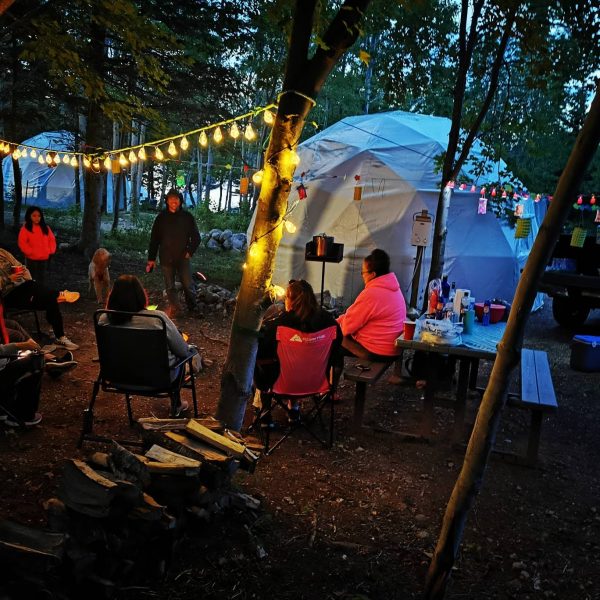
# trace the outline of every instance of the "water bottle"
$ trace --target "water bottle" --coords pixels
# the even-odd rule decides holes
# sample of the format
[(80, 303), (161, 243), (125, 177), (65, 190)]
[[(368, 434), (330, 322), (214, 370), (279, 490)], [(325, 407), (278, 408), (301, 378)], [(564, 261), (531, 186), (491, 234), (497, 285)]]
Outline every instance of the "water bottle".
[(482, 320), (482, 324), (483, 326), (487, 326), (491, 323), (490, 322), (491, 300), (486, 300), (484, 303), (483, 309)]
[(441, 294), (446, 300), (449, 296), (450, 290), (450, 285), (448, 282), (448, 275), (444, 275), (442, 276), (441, 289)]

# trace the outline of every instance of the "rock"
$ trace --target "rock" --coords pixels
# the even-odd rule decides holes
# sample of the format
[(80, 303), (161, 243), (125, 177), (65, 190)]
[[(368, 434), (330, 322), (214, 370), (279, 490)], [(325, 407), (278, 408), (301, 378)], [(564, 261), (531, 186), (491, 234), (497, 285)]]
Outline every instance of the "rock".
[(221, 250), (221, 246), (217, 240), (213, 238), (212, 238), (210, 239), (209, 239), (206, 246), (208, 249), (215, 250)]

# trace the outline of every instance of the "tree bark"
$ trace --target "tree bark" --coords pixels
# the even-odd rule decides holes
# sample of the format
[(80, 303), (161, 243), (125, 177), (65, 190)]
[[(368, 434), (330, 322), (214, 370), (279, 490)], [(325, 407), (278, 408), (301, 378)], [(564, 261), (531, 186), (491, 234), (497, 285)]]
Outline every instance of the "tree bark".
[(257, 207), (255, 223), (248, 249), (247, 267), (244, 271), (233, 320), (228, 355), (222, 374), (220, 398), (216, 416), (236, 431), (241, 428), (247, 402), (250, 397), (257, 346), (257, 337), (262, 318), (261, 301), (269, 289), (277, 250), (282, 234), (282, 226), (288, 198), (293, 182), (294, 166), (291, 159), (303, 129), (306, 117), (314, 105), (314, 101), (334, 66), (359, 35), (359, 25), (370, 0), (346, 0), (330, 24), (312, 58), (308, 58), (314, 16), (317, 0), (298, 0), (296, 4), (283, 87), (270, 141), (265, 155), (263, 180)]
[(13, 170), (14, 188), (13, 207), (13, 226), (15, 230), (19, 228), (21, 223), (21, 216), (20, 216), (22, 204), (22, 173), (20, 168), (19, 161), (11, 157), (11, 159)]
[(539, 281), (544, 271), (572, 204), (572, 190), (580, 189), (580, 185), (600, 142), (600, 86), (598, 86), (592, 105), (560, 179), (550, 207), (541, 225), (516, 291), (505, 333), (498, 347), (498, 353), (477, 416), (474, 428), (470, 438), (462, 468), (447, 505), (440, 534), (426, 580), (425, 595), (426, 600), (441, 600), (444, 596), (460, 544), (469, 511), (482, 485), (488, 458), (493, 446), (501, 412), (505, 402), (510, 373), (518, 362), (526, 325), (537, 291)]

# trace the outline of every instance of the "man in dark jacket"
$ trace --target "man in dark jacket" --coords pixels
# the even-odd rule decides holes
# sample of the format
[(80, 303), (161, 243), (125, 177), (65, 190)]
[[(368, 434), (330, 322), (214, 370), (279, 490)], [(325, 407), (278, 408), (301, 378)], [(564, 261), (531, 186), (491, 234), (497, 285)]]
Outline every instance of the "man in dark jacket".
[(177, 273), (182, 285), (188, 308), (193, 311), (196, 307), (196, 300), (192, 282), (190, 259), (198, 247), (200, 240), (200, 235), (193, 215), (182, 208), (183, 197), (176, 189), (171, 189), (166, 196), (166, 202), (167, 208), (159, 213), (153, 224), (149, 246), (146, 271), (150, 272), (154, 268), (158, 252), (166, 290), (172, 314), (181, 311), (175, 284), (175, 277)]

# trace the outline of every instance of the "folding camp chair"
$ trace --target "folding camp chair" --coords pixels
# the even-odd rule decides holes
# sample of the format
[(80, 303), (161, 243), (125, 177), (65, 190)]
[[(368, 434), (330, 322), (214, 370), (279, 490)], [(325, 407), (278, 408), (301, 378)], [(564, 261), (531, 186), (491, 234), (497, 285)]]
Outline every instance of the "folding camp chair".
[[(134, 424), (131, 402), (131, 396), (156, 397), (160, 398), (169, 397), (171, 402), (171, 414), (175, 417), (177, 408), (180, 404), (181, 388), (191, 389), (194, 412), (194, 416), (198, 416), (194, 371), (192, 364), (193, 354), (178, 361), (176, 365), (170, 365), (166, 329), (166, 325), (161, 316), (105, 310), (97, 310), (94, 315), (94, 325), (100, 365), (100, 371), (97, 379), (93, 385), (92, 397), (88, 407), (84, 412), (83, 427), (78, 445), (79, 448), (85, 440), (105, 441), (107, 439), (92, 435), (94, 406), (99, 390), (125, 395), (130, 427)], [(136, 325), (132, 324), (130, 317), (135, 317)], [(142, 321), (147, 321), (147, 327), (143, 327)], [(111, 323), (110, 316), (114, 316)]]
[[(306, 430), (318, 441), (328, 448), (333, 444), (334, 414), (334, 404), (332, 400), (332, 371), (330, 364), (332, 345), (336, 338), (337, 330), (335, 325), (316, 332), (307, 333), (285, 326), (279, 326), (276, 333), (278, 358), (281, 371), (271, 390), (261, 393), (261, 407), (258, 411), (252, 428), (264, 432), (265, 454), (270, 454), (290, 435), (299, 430)], [(270, 443), (272, 412), (277, 407), (281, 408), (288, 419), (288, 424), (275, 444), (271, 448)], [(330, 408), (329, 424), (326, 428), (327, 437), (323, 438), (314, 431), (317, 421), (323, 426), (322, 413), (328, 403)]]

